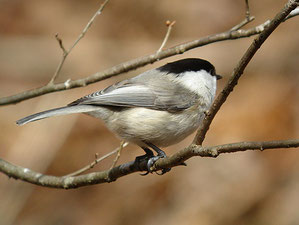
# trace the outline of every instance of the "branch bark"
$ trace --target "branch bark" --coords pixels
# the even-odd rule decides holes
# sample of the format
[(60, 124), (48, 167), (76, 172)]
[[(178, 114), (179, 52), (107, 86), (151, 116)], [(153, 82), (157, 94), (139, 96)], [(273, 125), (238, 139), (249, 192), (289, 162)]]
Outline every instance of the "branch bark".
[(176, 55), (181, 54), (192, 49), (196, 48), (213, 43), (228, 40), (232, 40), (242, 38), (250, 37), (260, 33), (270, 24), (267, 20), (266, 22), (255, 27), (246, 30), (228, 31), (204, 37), (200, 39), (192, 41), (177, 45), (173, 47), (145, 56), (128, 61), (112, 67), (103, 71), (93, 74), (85, 78), (74, 80), (70, 80), (70, 79), (63, 83), (51, 84), (34, 89), (22, 92), (11, 96), (0, 98), (0, 105), (6, 105), (13, 104), (39, 96), (50, 93), (55, 92), (81, 87), (124, 73), (144, 66), (150, 64), (154, 63), (165, 58)]
[[(74, 176), (76, 177), (65, 176), (61, 177), (46, 175), (10, 163), (0, 158), (0, 171), (8, 176), (16, 179), (20, 179), (27, 182), (41, 186), (44, 186), (54, 188), (71, 189), (94, 184), (107, 183), (115, 181), (119, 178), (139, 171), (146, 171), (147, 169), (146, 161), (142, 161), (140, 162), (134, 161), (126, 163), (105, 171), (89, 173), (84, 175)], [(292, 148), (299, 147), (299, 139), (287, 140), (263, 142), (243, 142), (214, 146), (203, 147), (196, 145), (192, 145), (178, 152), (170, 157), (158, 160), (155, 164), (155, 169), (170, 168), (178, 165), (188, 159), (194, 156), (211, 157), (216, 157), (221, 154), (226, 153), (236, 152), (250, 150), (261, 150), (285, 148)]]

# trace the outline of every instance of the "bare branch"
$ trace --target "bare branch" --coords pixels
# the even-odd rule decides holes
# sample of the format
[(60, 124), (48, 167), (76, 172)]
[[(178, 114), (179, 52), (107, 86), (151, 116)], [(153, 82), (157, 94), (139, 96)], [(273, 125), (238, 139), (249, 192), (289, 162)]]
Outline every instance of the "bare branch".
[(280, 12), (271, 20), (269, 24), (254, 40), (241, 59), (238, 64), (235, 68), (231, 77), (225, 87), (215, 100), (212, 106), (206, 115), (205, 118), (201, 124), (196, 136), (193, 142), (194, 144), (201, 145), (203, 141), (211, 123), (216, 114), (219, 110), (222, 105), (226, 100), (228, 96), (233, 90), (242, 74), (243, 74), (244, 70), (252, 58), (264, 42), (278, 26), (287, 16), (291, 11), (297, 7), (298, 0), (290, 0)]
[[(14, 165), (1, 159), (0, 160), (0, 171), (10, 177), (38, 185), (54, 188), (61, 188), (68, 189), (95, 184), (111, 182), (115, 181), (119, 178), (132, 173), (140, 171), (145, 171), (147, 168), (147, 161), (141, 161), (139, 162), (135, 161), (123, 164), (105, 171), (89, 173), (84, 175), (74, 176), (71, 177), (67, 176), (60, 177), (41, 174), (33, 171), (29, 169)], [(244, 142), (234, 143), (216, 146), (203, 147), (196, 145), (192, 145), (178, 152), (170, 157), (158, 160), (155, 164), (155, 169), (159, 170), (163, 168), (168, 168), (180, 165), (181, 163), (194, 156), (215, 157), (222, 153), (226, 153), (250, 150), (261, 150), (285, 148), (299, 148), (299, 139), (294, 140), (269, 141), (263, 142)]]
[(172, 28), (176, 22), (177, 21), (170, 22), (169, 20), (167, 21), (166, 22), (166, 26), (168, 27), (167, 32), (161, 45), (157, 52), (158, 53), (164, 48), (169, 38)]
[[(114, 154), (119, 152), (120, 151), (120, 147), (117, 148), (109, 153), (108, 153), (105, 155), (99, 158), (98, 159), (98, 155), (96, 153), (95, 160), (93, 162), (86, 166), (76, 171), (66, 175), (63, 177), (68, 177), (75, 176), (79, 175), (94, 167), (97, 164), (103, 160)], [(128, 144), (128, 142), (126, 142), (122, 144), (122, 148), (126, 147)]]
[(121, 152), (123, 148), (127, 145), (128, 145), (128, 142), (122, 141), (121, 141), (120, 145), (117, 150), (117, 154), (110, 169), (114, 168), (116, 165), (120, 157)]
[(80, 79), (72, 81), (68, 80), (67, 86), (65, 82), (56, 84), (48, 85), (38, 88), (22, 92), (11, 96), (0, 98), (0, 106), (3, 105), (13, 104), (29, 99), (46, 94), (85, 86), (120, 74), (124, 73), (155, 62), (168, 57), (180, 54), (192, 49), (206, 45), (216, 42), (227, 40), (232, 40), (236, 39), (249, 37), (261, 33), (269, 24), (267, 20), (266, 22), (255, 27), (246, 30), (228, 31), (204, 37), (200, 39), (177, 45), (168, 49), (163, 50), (150, 55), (145, 56), (122, 63), (111, 68), (91, 75), (85, 78)]
[[(42, 87), (26, 91), (10, 96), (0, 98), (0, 106), (3, 105), (15, 104), (25, 100), (29, 99), (46, 94), (85, 86), (120, 74), (124, 73), (155, 62), (168, 57), (183, 53), (189, 50), (209, 44), (216, 42), (227, 40), (232, 40), (236, 39), (249, 37), (261, 33), (269, 24), (267, 20), (266, 22), (255, 27), (246, 30), (228, 31), (209, 36), (182, 44), (173, 47), (162, 51), (158, 53), (156, 53), (128, 61), (115, 66), (102, 72), (98, 72), (85, 78), (80, 79), (61, 83), (51, 85), (47, 85)], [(288, 18), (299, 15), (297, 13)]]
[(63, 54), (68, 54), (63, 44), (63, 42), (61, 38), (60, 38), (58, 33), (56, 33), (55, 36), (56, 40), (58, 41), (59, 45), (63, 52)]
[(110, 0), (105, 0), (104, 3), (102, 3), (100, 7), (90, 20), (85, 27), (82, 32), (77, 39), (70, 48), (69, 51), (70, 52), (77, 44), (85, 35), (86, 33), (93, 23), (96, 17), (101, 14), (106, 5), (109, 1)]
[(256, 17), (252, 16), (248, 18), (247, 17), (242, 21), (238, 24), (232, 28), (231, 27), (231, 31), (236, 31), (240, 29), (241, 28), (255, 19), (255, 18)]
[(75, 41), (72, 45), (68, 50), (65, 49), (62, 42), (62, 39), (58, 37), (58, 32), (55, 36), (56, 40), (57, 40), (63, 52), (61, 60), (58, 65), (56, 70), (53, 76), (49, 82), (48, 85), (50, 85), (50, 86), (54, 84), (54, 82), (57, 78), (60, 73), (61, 70), (67, 57), (71, 52), (72, 50), (85, 35), (88, 30), (91, 26), (98, 15), (100, 15), (109, 0), (105, 0), (105, 2), (101, 4), (100, 8), (99, 8), (87, 24), (83, 30)]
[(53, 85), (55, 80), (58, 76), (66, 59), (67, 55), (68, 57), (69, 51), (66, 50), (64, 46), (61, 38), (59, 38), (58, 33), (55, 36), (56, 40), (58, 41), (59, 45), (63, 52), (61, 60), (59, 63), (53, 76), (49, 82), (48, 84), (49, 86)]
[(192, 151), (196, 156), (209, 157), (216, 157), (221, 154), (226, 153), (232, 153), (250, 150), (258, 150), (262, 151), (271, 149), (290, 148), (298, 148), (299, 146), (299, 139), (296, 139), (292, 140), (284, 140), (272, 141), (250, 142), (244, 142), (234, 143), (216, 146), (208, 148), (209, 147), (196, 148)]
[(240, 29), (241, 28), (255, 19), (255, 17), (254, 16), (250, 16), (250, 12), (248, 0), (245, 0), (246, 9), (245, 18), (243, 21), (232, 28), (231, 27), (231, 31), (236, 31)]
[(65, 86), (65, 83), (60, 83), (51, 85), (47, 85), (42, 87), (26, 91), (11, 96), (0, 98), (0, 105), (4, 105), (13, 104), (29, 99), (46, 94), (85, 86), (120, 74), (124, 73), (155, 62), (168, 57), (176, 55), (181, 54), (189, 50), (202, 46), (216, 42), (227, 40), (231, 40), (248, 37), (261, 33), (264, 28), (268, 26), (267, 22), (255, 27), (247, 30), (229, 31), (208, 36), (169, 48), (155, 53), (125, 62), (115, 66), (109, 69), (102, 71), (81, 79), (70, 81)]
[(184, 149), (181, 150), (170, 157), (163, 159), (158, 160), (154, 165), (156, 170), (164, 168), (168, 168), (180, 165), (182, 163), (188, 159), (194, 156), (211, 157), (215, 158), (221, 154), (226, 153), (238, 152), (250, 150), (266, 150), (270, 149), (289, 148), (299, 148), (299, 139), (295, 139), (293, 140), (280, 140), (274, 141), (252, 142), (243, 142), (233, 143), (215, 146), (208, 146), (206, 147), (193, 144)]
[(245, 0), (246, 11), (246, 15), (245, 13), (247, 19), (251, 18), (250, 17), (250, 12), (249, 5), (249, 1), (247, 0)]

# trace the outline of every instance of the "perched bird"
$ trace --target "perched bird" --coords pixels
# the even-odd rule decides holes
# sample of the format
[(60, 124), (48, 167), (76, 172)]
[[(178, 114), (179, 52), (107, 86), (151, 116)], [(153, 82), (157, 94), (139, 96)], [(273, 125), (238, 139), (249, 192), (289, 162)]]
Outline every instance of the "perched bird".
[[(23, 125), (27, 123), (53, 116), (63, 115), (75, 113), (84, 113), (103, 120), (108, 128), (121, 139), (135, 144), (141, 147), (147, 153), (142, 157), (147, 159), (147, 166), (149, 172), (155, 161), (167, 155), (158, 147), (163, 147), (175, 144), (181, 141), (196, 130), (204, 117), (204, 113), (210, 108), (216, 93), (216, 80), (222, 77), (216, 74), (215, 67), (209, 62), (205, 60), (197, 58), (187, 58), (166, 64), (158, 68), (147, 71), (137, 76), (117, 83), (102, 90), (83, 97), (71, 103), (64, 107), (52, 109), (34, 114), (21, 119), (17, 121), (17, 125)], [(150, 149), (154, 150), (157, 154), (156, 157)], [(165, 168), (162, 173), (168, 172)]]

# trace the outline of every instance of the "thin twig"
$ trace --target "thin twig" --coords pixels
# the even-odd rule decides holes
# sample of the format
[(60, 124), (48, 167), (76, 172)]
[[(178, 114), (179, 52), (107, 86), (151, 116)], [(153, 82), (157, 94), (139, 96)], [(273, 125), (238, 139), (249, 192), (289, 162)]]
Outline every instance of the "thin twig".
[(236, 31), (240, 29), (241, 28), (255, 19), (255, 18), (256, 17), (252, 16), (248, 18), (247, 17), (237, 25), (232, 28), (231, 27), (231, 31)]
[(116, 156), (111, 167), (109, 168), (111, 169), (115, 167), (120, 157), (120, 156), (122, 149), (128, 145), (128, 142), (122, 141), (121, 142), (117, 152)]
[(176, 22), (177, 21), (170, 22), (168, 19), (166, 22), (166, 26), (168, 27), (167, 32), (161, 45), (157, 52), (158, 53), (162, 51), (162, 50), (165, 46), (169, 38), (172, 28)]
[(70, 48), (69, 51), (71, 51), (77, 44), (85, 35), (86, 33), (93, 23), (96, 17), (101, 14), (104, 8), (108, 2), (110, 0), (105, 0), (101, 5), (100, 7), (90, 20), (87, 24), (85, 28), (84, 27), (83, 31), (78, 38), (73, 44)]
[(92, 17), (84, 28), (83, 30), (75, 41), (72, 45), (68, 50), (65, 49), (62, 42), (62, 39), (58, 37), (58, 34), (55, 35), (55, 37), (59, 44), (63, 52), (61, 60), (59, 63), (53, 76), (49, 82), (48, 85), (53, 85), (55, 80), (56, 80), (59, 75), (62, 68), (67, 57), (71, 52), (72, 50), (85, 35), (88, 30), (91, 26), (98, 15), (100, 15), (109, 0), (105, 0), (101, 5), (100, 7)]
[(245, 0), (246, 12), (246, 18), (249, 19), (250, 17), (250, 12), (249, 5), (249, 1), (247, 0)]
[[(61, 177), (46, 175), (12, 164), (0, 158), (0, 171), (10, 177), (34, 184), (54, 188), (61, 188), (68, 189), (91, 185), (95, 184), (106, 183), (115, 181), (119, 178), (138, 171), (145, 171), (147, 168), (147, 161), (134, 161), (126, 163), (105, 171), (95, 172), (90, 173), (73, 177), (65, 176)], [(216, 146), (203, 147), (196, 145), (192, 145), (176, 153), (172, 156), (167, 158), (159, 159), (155, 164), (156, 169), (168, 168), (176, 166), (188, 159), (194, 156), (215, 157), (220, 154), (250, 150), (261, 150), (287, 148), (299, 148), (299, 139), (294, 140), (269, 141), (261, 142), (244, 142), (234, 143)]]
[(246, 10), (245, 15), (245, 19), (238, 24), (232, 28), (231, 29), (230, 31), (236, 31), (240, 29), (246, 25), (247, 24), (254, 20), (255, 18), (254, 16), (250, 16), (250, 13), (249, 4), (248, 0), (245, 0)]
[(54, 82), (58, 76), (62, 68), (67, 56), (68, 56), (69, 52), (69, 51), (66, 50), (64, 46), (61, 38), (59, 38), (58, 33), (55, 36), (56, 40), (58, 41), (59, 45), (63, 52), (62, 55), (62, 57), (58, 65), (54, 74), (48, 84), (48, 86), (53, 85), (54, 85)]
[[(120, 147), (119, 147), (114, 150), (99, 158), (98, 157), (96, 153), (95, 160), (93, 162), (86, 166), (76, 171), (66, 175), (64, 175), (64, 177), (68, 177), (75, 176), (79, 175), (94, 167), (97, 164), (110, 156), (119, 152)], [(123, 144), (123, 148), (127, 146), (128, 144), (127, 142)]]
[(63, 52), (63, 54), (68, 54), (63, 44), (63, 42), (61, 38), (60, 38), (58, 33), (56, 33), (55, 36), (56, 40), (58, 41), (59, 45)]
[(116, 153), (117, 153), (118, 149), (116, 149), (114, 150), (99, 158), (98, 158), (96, 153), (95, 158), (95, 160), (93, 162), (86, 166), (76, 171), (66, 175), (64, 175), (64, 177), (68, 177), (75, 176), (79, 175), (90, 169), (91, 169), (97, 164), (101, 161)]

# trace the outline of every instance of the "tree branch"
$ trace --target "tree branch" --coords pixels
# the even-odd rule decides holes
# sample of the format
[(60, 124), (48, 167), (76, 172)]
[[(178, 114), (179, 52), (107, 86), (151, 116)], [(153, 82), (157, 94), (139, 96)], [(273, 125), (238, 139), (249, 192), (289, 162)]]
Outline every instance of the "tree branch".
[(66, 175), (63, 177), (68, 177), (75, 176), (79, 175), (94, 167), (97, 164), (103, 160), (114, 154), (119, 153), (121, 148), (123, 148), (127, 146), (128, 144), (128, 142), (126, 142), (121, 145), (121, 146), (110, 152), (99, 158), (97, 153), (96, 156), (95, 160), (86, 166), (76, 171)]
[[(132, 173), (140, 171), (147, 171), (147, 161), (141, 161), (139, 162), (135, 161), (126, 163), (105, 171), (88, 173), (88, 174), (76, 176), (75, 177), (65, 176), (60, 177), (41, 174), (33, 171), (29, 169), (14, 165), (0, 158), (0, 171), (8, 176), (16, 179), (20, 179), (27, 182), (41, 186), (47, 186), (45, 187), (71, 189), (94, 184), (107, 183), (115, 181), (119, 178)], [(192, 145), (176, 153), (170, 157), (158, 160), (155, 164), (155, 169), (159, 170), (163, 168), (170, 168), (176, 166), (194, 156), (211, 157), (216, 157), (220, 154), (250, 150), (263, 150), (285, 148), (299, 148), (299, 139), (294, 140), (269, 141), (261, 142), (243, 142), (214, 146), (203, 147), (196, 145)]]
[(261, 150), (261, 151), (270, 149), (289, 148), (299, 148), (299, 139), (295, 139), (293, 140), (282, 140), (274, 141), (252, 142), (243, 142), (233, 143), (215, 146), (208, 146), (206, 147), (193, 144), (182, 150), (167, 158), (158, 160), (154, 165), (156, 170), (164, 168), (168, 168), (180, 165), (181, 163), (194, 156), (211, 157), (215, 158), (221, 154), (225, 153), (229, 153), (245, 151), (250, 150)]
[(48, 85), (38, 88), (22, 92), (11, 96), (0, 98), (0, 106), (3, 105), (13, 104), (29, 99), (46, 94), (85, 86), (108, 78), (124, 73), (155, 62), (168, 57), (176, 55), (181, 54), (192, 49), (196, 48), (213, 43), (221, 41), (230, 40), (249, 37), (261, 33), (269, 24), (268, 20), (266, 22), (255, 27), (246, 30), (228, 31), (204, 37), (200, 39), (177, 45), (173, 47), (145, 56), (128, 61), (112, 67), (108, 69), (101, 72), (98, 72), (85, 78), (80, 79), (72, 81), (70, 80), (65, 81), (67, 82), (50, 85)]
[(101, 13), (108, 2), (110, 0), (105, 0), (101, 5), (100, 7), (92, 17), (87, 24), (83, 30), (75, 41), (72, 45), (67, 51), (64, 46), (61, 38), (59, 38), (58, 33), (55, 36), (56, 40), (58, 41), (59, 45), (63, 52), (61, 60), (57, 67), (57, 68), (53, 76), (49, 82), (48, 85), (50, 86), (54, 84), (54, 82), (59, 75), (62, 68), (67, 57), (71, 52), (72, 50), (79, 42), (85, 35), (86, 33), (93, 23), (96, 17), (101, 14)]
[(240, 24), (238, 24), (232, 28), (231, 27), (231, 31), (235, 31), (240, 29), (241, 28), (255, 19), (255, 17), (254, 16), (250, 16), (250, 13), (249, 4), (248, 0), (245, 0), (246, 9), (245, 18)]
[(279, 25), (288, 16), (291, 11), (297, 7), (299, 0), (290, 0), (280, 12), (271, 20), (269, 24), (254, 40), (241, 59), (238, 64), (235, 68), (232, 75), (224, 88), (218, 96), (214, 102), (212, 106), (207, 113), (193, 141), (194, 144), (201, 145), (203, 141), (213, 119), (220, 108), (226, 100), (229, 95), (237, 84), (239, 79), (243, 73), (246, 67), (252, 58), (264, 42)]

